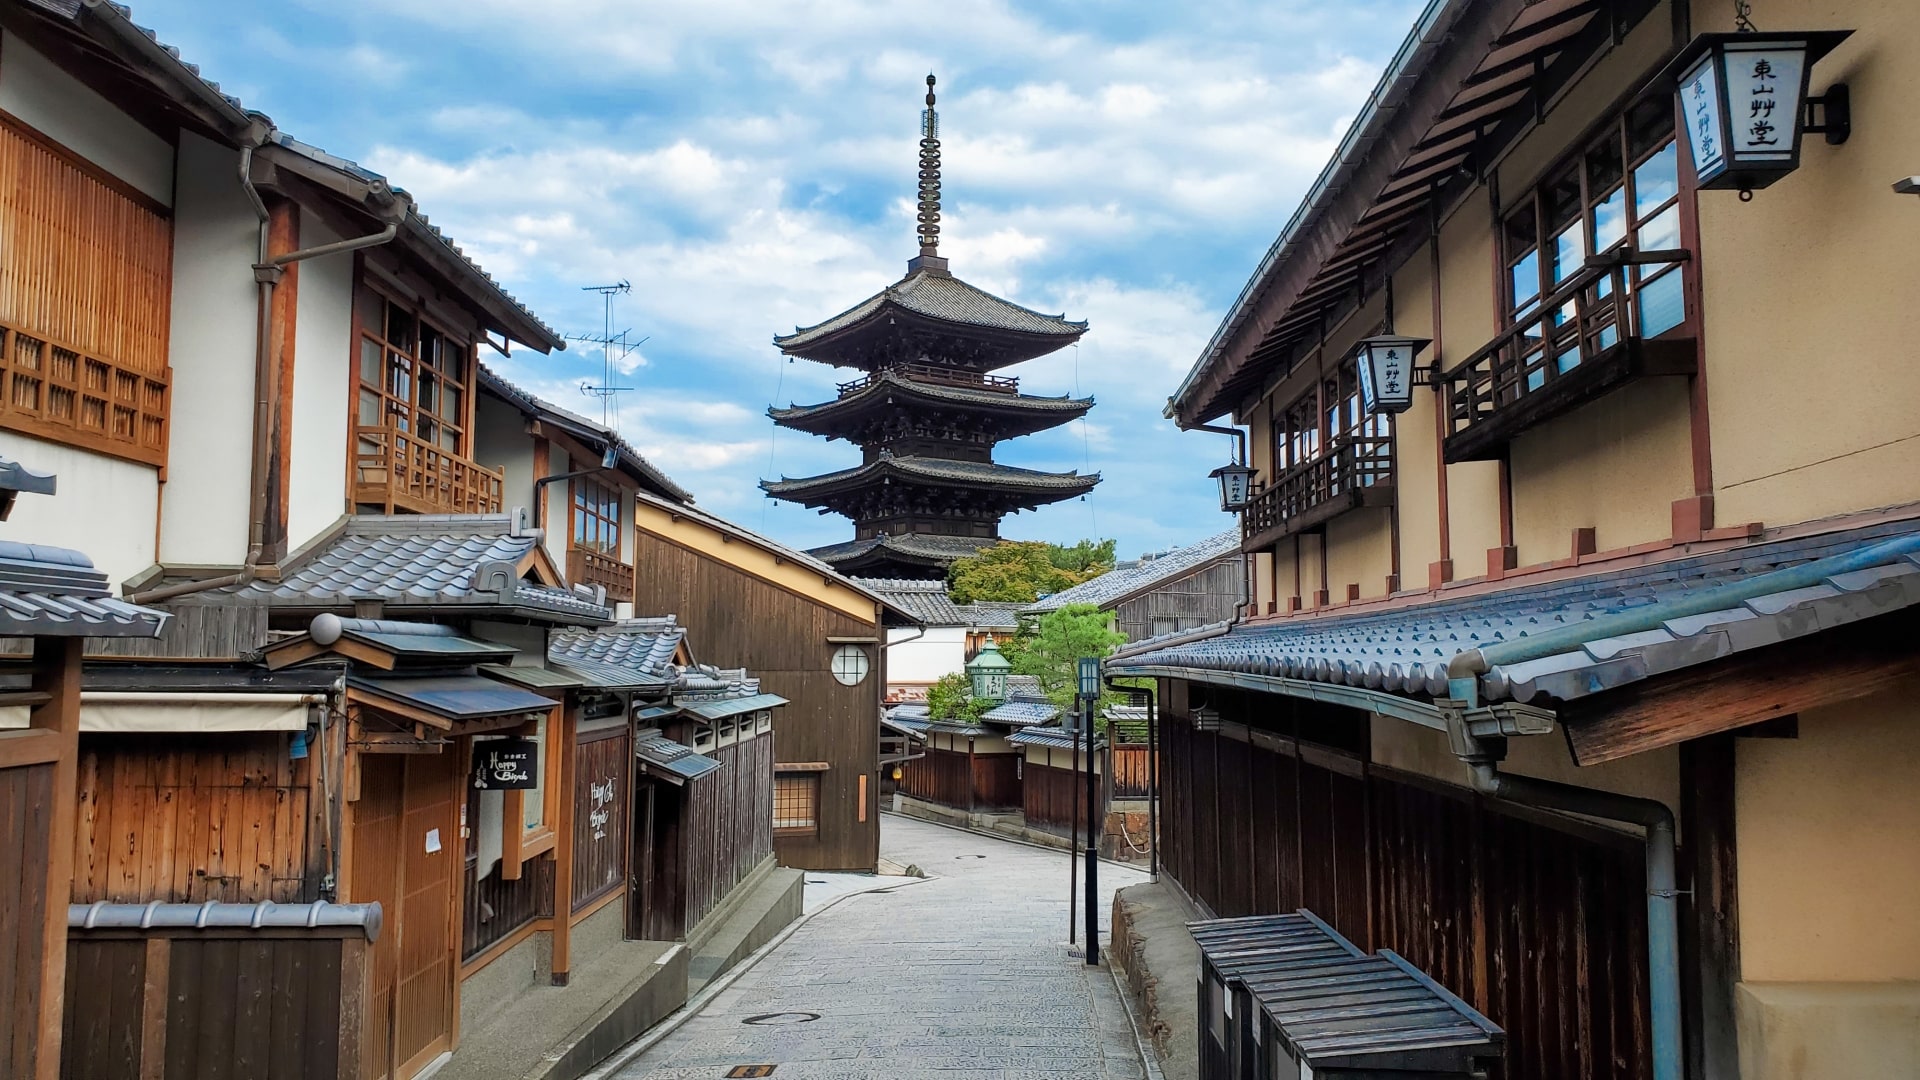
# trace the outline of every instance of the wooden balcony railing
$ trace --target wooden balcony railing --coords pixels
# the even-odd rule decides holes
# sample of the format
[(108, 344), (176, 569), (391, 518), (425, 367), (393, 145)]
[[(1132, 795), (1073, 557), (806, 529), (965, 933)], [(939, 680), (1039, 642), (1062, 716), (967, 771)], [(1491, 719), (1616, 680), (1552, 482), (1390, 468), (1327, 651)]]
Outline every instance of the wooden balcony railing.
[(486, 468), (469, 459), (419, 439), (409, 433), (385, 427), (355, 427), (355, 504), (379, 506), (387, 513), (402, 511), (422, 513), (500, 513), (503, 509), (503, 472)]
[(632, 602), (635, 595), (635, 572), (633, 567), (621, 562), (614, 556), (586, 548), (572, 547), (568, 552), (567, 574), (570, 584), (604, 585), (608, 602)]
[[(1595, 257), (1547, 296), (1529, 313), (1441, 377), (1448, 385), (1446, 459), (1448, 463), (1497, 457), (1515, 435), (1543, 421), (1564, 414), (1641, 376), (1693, 374), (1696, 366), (1695, 340), (1672, 333), (1649, 341), (1641, 336), (1641, 297), (1652, 274), (1644, 274), (1635, 294), (1629, 267), (1684, 263), (1691, 256), (1685, 250), (1637, 252), (1622, 250)], [(1686, 269), (1675, 264), (1666, 274), (1681, 275)]]
[(128, 460), (164, 468), (167, 459), (171, 372), (144, 373), (0, 324), (0, 427)]
[(1330, 443), (1330, 453), (1294, 467), (1250, 500), (1242, 516), (1244, 549), (1251, 551), (1324, 522), (1358, 506), (1390, 506), (1394, 497), (1393, 441), (1389, 435), (1339, 438)]
[(890, 372), (904, 377), (914, 382), (953, 386), (1006, 394), (1018, 394), (1018, 377), (1003, 377), (933, 365), (908, 363), (891, 365), (859, 379), (839, 384), (838, 389), (841, 397), (857, 393), (872, 385), (880, 376)]

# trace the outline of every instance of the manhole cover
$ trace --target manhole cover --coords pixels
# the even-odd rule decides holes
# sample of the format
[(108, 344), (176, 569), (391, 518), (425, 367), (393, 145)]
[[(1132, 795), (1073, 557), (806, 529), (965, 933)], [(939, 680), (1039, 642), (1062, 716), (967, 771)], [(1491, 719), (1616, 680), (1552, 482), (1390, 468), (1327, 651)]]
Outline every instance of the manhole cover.
[(806, 883), (811, 884), (826, 884), (829, 882), (825, 879), (806, 879)]
[(981, 854), (966, 854), (953, 857), (956, 861), (972, 859), (986, 859), (987, 857)]
[(735, 1066), (724, 1076), (728, 1078), (743, 1078), (766, 1077), (774, 1075), (776, 1064), (751, 1064)]
[[(816, 1021), (821, 1018), (821, 1014), (809, 1012), (780, 1012), (753, 1016), (742, 1020), (744, 1024), (760, 1026), (773, 1026), (799, 1024)], [(765, 1075), (763, 1074), (745, 1074), (749, 1075)]]

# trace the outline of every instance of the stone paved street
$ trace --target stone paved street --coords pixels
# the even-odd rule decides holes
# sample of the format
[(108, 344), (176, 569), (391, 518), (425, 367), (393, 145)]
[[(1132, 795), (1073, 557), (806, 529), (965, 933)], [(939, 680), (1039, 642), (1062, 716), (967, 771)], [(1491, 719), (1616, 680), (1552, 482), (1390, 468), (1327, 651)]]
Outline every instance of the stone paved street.
[[(896, 862), (921, 866), (933, 879), (849, 897), (812, 919), (678, 1030), (615, 1074), (621, 1080), (690, 1080), (723, 1077), (737, 1065), (773, 1064), (775, 1080), (895, 1080), (916, 1077), (965, 1080), (1137, 1080), (1145, 1075), (1130, 1028), (1106, 968), (1090, 970), (1067, 947), (1068, 856), (890, 815), (883, 823), (882, 852)], [(1103, 928), (1114, 889), (1144, 880), (1144, 873), (1101, 865)]]

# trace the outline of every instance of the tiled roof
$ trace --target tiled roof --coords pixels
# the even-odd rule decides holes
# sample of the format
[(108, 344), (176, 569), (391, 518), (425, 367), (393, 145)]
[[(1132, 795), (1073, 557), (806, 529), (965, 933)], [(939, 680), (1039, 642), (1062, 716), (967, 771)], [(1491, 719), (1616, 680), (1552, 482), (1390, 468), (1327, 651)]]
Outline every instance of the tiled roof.
[(658, 618), (628, 619), (601, 628), (563, 628), (549, 635), (548, 659), (594, 677), (604, 685), (671, 685), (677, 677), (672, 661), (687, 632), (678, 625), (673, 615)]
[(401, 609), (447, 606), (514, 609), (572, 623), (601, 624), (611, 620), (612, 611), (580, 595), (523, 581), (517, 567), (539, 542), (538, 533), (516, 533), (507, 515), (365, 515), (349, 518), (343, 530), (307, 554), (276, 581), (256, 580), (199, 594), (213, 600), (239, 600), (293, 608), (333, 608), (350, 606), (357, 600), (377, 600)]
[(688, 747), (657, 734), (641, 736), (635, 740), (634, 748), (636, 756), (647, 770), (677, 782), (696, 779), (721, 767), (721, 761), (697, 753)]
[(909, 378), (895, 371), (882, 371), (857, 393), (812, 405), (769, 409), (767, 414), (777, 421), (799, 420), (811, 415), (857, 405), (870, 397), (916, 397), (935, 403), (949, 403), (1042, 413), (1061, 413), (1070, 418), (1088, 411), (1095, 403), (1093, 398), (1053, 397), (1016, 394), (979, 388), (935, 383)]
[(981, 720), (1013, 726), (1022, 726), (1048, 723), (1059, 717), (1060, 709), (1044, 699), (1011, 698), (983, 714)]
[(1037, 676), (1016, 674), (1009, 674), (1007, 678), (1006, 686), (1009, 697), (1039, 697), (1044, 696)]
[(1476, 652), (1484, 667), (1476, 688), (1485, 700), (1571, 699), (1920, 603), (1920, 524), (1908, 520), (1841, 532), (1757, 543), (1646, 566), (1368, 612), (1292, 619), (1236, 627), (1227, 632), (1164, 647), (1132, 646), (1106, 666), (1113, 674), (1146, 673), (1143, 669), (1228, 672), (1336, 684), (1428, 697), (1448, 696), (1448, 668), (1456, 656)]
[(879, 594), (929, 627), (973, 627), (971, 605), (957, 605), (949, 598), (946, 582), (939, 580), (855, 578), (861, 585)]
[(1054, 497), (1065, 497), (1090, 490), (1100, 481), (1100, 474), (1058, 473), (1033, 470), (991, 462), (976, 462), (917, 456), (894, 456), (883, 453), (876, 461), (852, 468), (805, 478), (761, 481), (762, 490), (777, 497), (803, 496), (808, 492), (848, 481), (862, 481), (885, 474), (942, 484), (979, 485), (1030, 490)]
[(948, 536), (937, 534), (912, 533), (901, 535), (886, 535), (809, 549), (808, 554), (831, 564), (848, 561), (879, 549), (898, 553), (909, 558), (947, 562), (975, 554), (982, 549), (999, 543), (998, 539)]
[(1236, 528), (1191, 545), (1141, 562), (1128, 569), (1117, 569), (1043, 598), (1021, 610), (1024, 615), (1044, 614), (1074, 603), (1108, 607), (1189, 575), (1221, 559), (1239, 555), (1241, 532)]
[(1020, 609), (1025, 605), (1018, 603), (978, 601), (965, 605), (957, 605), (967, 618), (969, 627), (979, 629), (1012, 631), (1018, 629)]
[(43, 636), (123, 637), (158, 638), (169, 614), (134, 605), (112, 597), (105, 574), (96, 570), (86, 555), (69, 549), (0, 540), (0, 637)]
[(889, 305), (934, 319), (976, 327), (1072, 340), (1087, 331), (1087, 323), (1067, 320), (1063, 315), (1047, 315), (1006, 301), (949, 275), (922, 271), (909, 276), (847, 310), (811, 327), (797, 328), (793, 334), (775, 337), (773, 342), (784, 351), (791, 352), (877, 315)]
[[(1077, 746), (1084, 749), (1086, 745), (1086, 734), (1069, 731), (1057, 725), (1048, 725), (1028, 728), (1008, 736), (1007, 740), (1011, 745), (1032, 746), (1071, 750)], [(1093, 739), (1093, 749), (1098, 749), (1106, 744), (1104, 738), (1096, 733)]]
[(1119, 743), (1146, 744), (1148, 734), (1148, 706), (1117, 705), (1102, 709), (1102, 716), (1107, 722), (1107, 729)]
[(520, 388), (483, 363), (479, 365), (480, 385), (520, 408), (524, 413), (557, 421), (605, 440), (615, 448), (623, 465), (650, 481), (669, 497), (682, 502), (693, 502), (693, 496), (650, 462), (615, 431), (585, 417), (542, 399)]

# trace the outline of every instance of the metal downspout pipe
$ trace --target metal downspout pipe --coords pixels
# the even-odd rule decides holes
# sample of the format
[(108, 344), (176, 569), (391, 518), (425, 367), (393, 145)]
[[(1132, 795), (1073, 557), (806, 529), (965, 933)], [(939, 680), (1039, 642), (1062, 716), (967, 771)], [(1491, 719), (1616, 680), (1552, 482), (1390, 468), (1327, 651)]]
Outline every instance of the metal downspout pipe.
[(1645, 830), (1645, 853), (1650, 1003), (1654, 1080), (1683, 1080), (1683, 1054), (1674, 816), (1668, 807), (1655, 800), (1609, 793), (1546, 780), (1500, 773), (1496, 762), (1485, 757), (1464, 759), (1471, 769), (1474, 789), (1493, 798), (1524, 805), (1639, 825)]
[(386, 244), (397, 236), (398, 222), (390, 222), (378, 233), (306, 248), (269, 258), (270, 213), (250, 176), (254, 146), (241, 147), (239, 169), (240, 183), (259, 221), (254, 270), (257, 289), (257, 304), (254, 376), (254, 404), (249, 491), (248, 549), (238, 573), (180, 583), (134, 594), (126, 598), (133, 603), (152, 603), (207, 590), (244, 584), (255, 579), (265, 555), (268, 476), (272, 465), (270, 430), (273, 405), (279, 392), (278, 374), (271, 355), (272, 304), (275, 287), (289, 265), (312, 258)]

